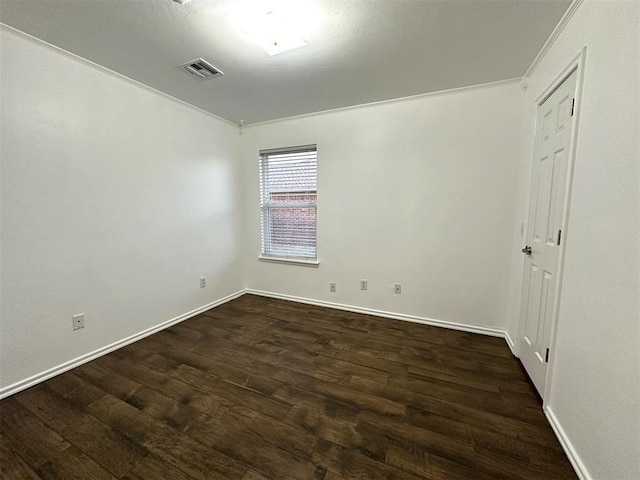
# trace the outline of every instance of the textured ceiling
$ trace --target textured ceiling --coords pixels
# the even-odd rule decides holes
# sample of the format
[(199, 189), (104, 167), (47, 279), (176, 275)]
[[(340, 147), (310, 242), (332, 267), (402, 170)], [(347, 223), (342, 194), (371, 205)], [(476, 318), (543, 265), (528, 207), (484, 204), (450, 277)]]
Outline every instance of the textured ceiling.
[[(252, 41), (237, 24), (234, 14), (240, 0), (194, 0), (183, 6), (168, 0), (0, 0), (0, 21), (8, 25), (233, 122), (250, 123), (518, 77), (523, 75), (569, 5), (571, 0), (448, 0), (444, 1), (394, 0), (295, 0), (313, 7), (316, 29), (305, 32), (307, 46), (271, 57)], [(175, 66), (201, 56), (226, 73), (223, 77), (205, 81), (196, 81)]]

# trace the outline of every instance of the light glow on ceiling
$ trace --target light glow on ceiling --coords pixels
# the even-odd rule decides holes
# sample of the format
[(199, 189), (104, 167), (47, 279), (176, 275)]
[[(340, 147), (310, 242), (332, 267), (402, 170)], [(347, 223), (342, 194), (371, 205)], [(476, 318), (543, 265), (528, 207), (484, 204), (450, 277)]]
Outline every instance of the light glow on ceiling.
[(307, 45), (306, 39), (316, 31), (321, 17), (319, 10), (312, 2), (301, 0), (247, 0), (239, 2), (233, 15), (237, 24), (241, 30), (270, 55), (274, 55)]

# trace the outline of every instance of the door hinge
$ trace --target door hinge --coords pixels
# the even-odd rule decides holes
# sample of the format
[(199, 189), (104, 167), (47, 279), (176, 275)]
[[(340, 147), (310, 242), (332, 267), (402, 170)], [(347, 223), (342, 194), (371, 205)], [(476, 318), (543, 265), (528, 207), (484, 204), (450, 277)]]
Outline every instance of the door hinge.
[(548, 347), (546, 350), (545, 359), (545, 363), (548, 363), (549, 359), (550, 350)]
[(573, 98), (572, 101), (570, 113), (570, 116), (574, 116), (575, 100), (575, 98)]
[(559, 246), (561, 242), (561, 235), (562, 231), (560, 230), (558, 230), (557, 237), (557, 245)]

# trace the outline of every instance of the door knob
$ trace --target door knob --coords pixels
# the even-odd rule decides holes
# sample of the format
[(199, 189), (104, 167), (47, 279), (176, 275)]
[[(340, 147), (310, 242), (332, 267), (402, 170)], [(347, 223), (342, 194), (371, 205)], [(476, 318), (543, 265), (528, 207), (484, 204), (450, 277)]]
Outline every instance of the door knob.
[(526, 246), (521, 250), (523, 254), (530, 255), (532, 254), (532, 248), (530, 246)]

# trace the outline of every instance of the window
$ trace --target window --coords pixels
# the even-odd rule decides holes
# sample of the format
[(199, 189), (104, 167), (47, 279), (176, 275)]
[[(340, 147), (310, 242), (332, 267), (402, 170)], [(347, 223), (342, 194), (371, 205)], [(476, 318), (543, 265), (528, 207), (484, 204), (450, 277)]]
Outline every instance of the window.
[(317, 152), (315, 145), (260, 151), (260, 179), (262, 258), (315, 262), (317, 258), (317, 229), (316, 225), (317, 205)]

